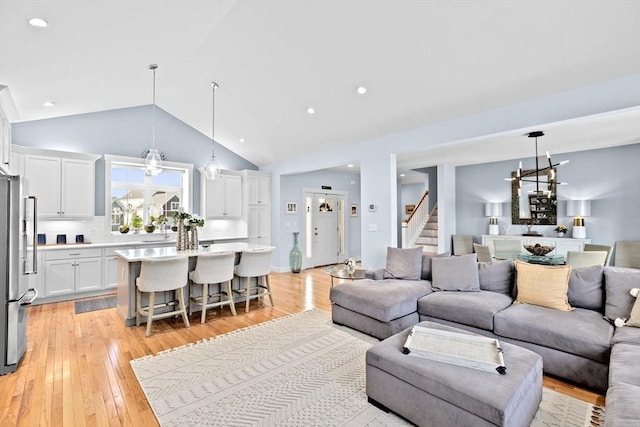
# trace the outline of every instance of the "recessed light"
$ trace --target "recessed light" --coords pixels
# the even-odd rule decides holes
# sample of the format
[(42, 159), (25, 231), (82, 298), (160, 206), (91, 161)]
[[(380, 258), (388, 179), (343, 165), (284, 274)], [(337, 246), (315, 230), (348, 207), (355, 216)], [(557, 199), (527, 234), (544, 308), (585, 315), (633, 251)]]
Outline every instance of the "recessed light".
[(405, 177), (405, 175), (406, 174), (402, 173), (398, 176), (403, 177)]
[(243, 138), (241, 138), (237, 141), (240, 143), (244, 143), (245, 141), (245, 139)]
[(47, 101), (43, 103), (43, 106), (47, 107), (51, 107), (55, 106), (55, 102), (49, 101)]
[(32, 26), (35, 27), (43, 28), (48, 26), (48, 22), (45, 20), (41, 18), (34, 17), (34, 18), (29, 19), (28, 23)]
[(313, 107), (308, 107), (307, 109), (307, 113), (311, 115), (315, 114), (316, 111), (315, 110)]
[(363, 86), (358, 86), (356, 90), (358, 94), (363, 95), (367, 93), (367, 88)]
[(347, 166), (348, 168), (352, 168), (355, 166), (352, 164), (348, 164)]

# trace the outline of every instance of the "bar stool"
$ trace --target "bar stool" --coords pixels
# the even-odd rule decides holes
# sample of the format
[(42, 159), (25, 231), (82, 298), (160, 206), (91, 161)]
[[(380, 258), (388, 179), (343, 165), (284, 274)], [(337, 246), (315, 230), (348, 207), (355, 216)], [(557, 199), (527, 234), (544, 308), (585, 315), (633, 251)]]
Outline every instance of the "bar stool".
[[(242, 251), (240, 261), (235, 267), (235, 275), (239, 278), (245, 278), (245, 289), (241, 288), (233, 291), (246, 296), (246, 307), (245, 311), (248, 312), (250, 300), (268, 296), (272, 307), (274, 305), (269, 283), (269, 274), (271, 270), (271, 261), (273, 249), (267, 250), (253, 251)], [(256, 278), (256, 282), (255, 286), (251, 286), (251, 278)], [(242, 285), (242, 279), (239, 284)], [(255, 291), (255, 295), (251, 293)]]
[[(189, 278), (193, 285), (202, 285), (202, 292), (201, 296), (195, 296), (190, 291), (190, 301), (189, 314), (192, 315), (194, 306), (201, 306), (201, 323), (205, 323), (207, 308), (213, 308), (228, 305), (233, 315), (236, 315), (235, 305), (231, 286), (231, 282), (234, 276), (235, 253), (231, 252), (215, 253), (197, 255), (195, 270), (189, 272)], [(219, 292), (211, 294), (208, 292), (212, 289), (208, 286), (218, 284), (220, 285)], [(210, 298), (218, 297), (218, 301), (213, 302), (209, 302)], [(226, 296), (225, 300), (222, 296)]]
[[(146, 337), (150, 336), (152, 320), (175, 316), (181, 314), (186, 328), (190, 326), (184, 301), (183, 288), (187, 285), (188, 259), (185, 255), (184, 256), (171, 257), (147, 259), (142, 259), (140, 274), (136, 280), (137, 296), (136, 325), (140, 326), (140, 316), (147, 316)], [(176, 310), (154, 314), (155, 304), (155, 292), (176, 291), (178, 302), (178, 307)], [(148, 306), (142, 306), (142, 293), (149, 293)], [(165, 307), (171, 304), (175, 304), (175, 302), (164, 303)]]

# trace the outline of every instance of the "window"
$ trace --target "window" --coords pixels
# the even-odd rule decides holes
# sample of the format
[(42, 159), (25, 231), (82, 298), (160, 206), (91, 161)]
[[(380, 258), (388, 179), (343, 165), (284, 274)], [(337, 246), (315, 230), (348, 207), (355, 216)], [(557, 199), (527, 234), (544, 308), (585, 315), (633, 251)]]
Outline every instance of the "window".
[(162, 171), (159, 175), (153, 176), (145, 175), (143, 167), (144, 163), (142, 159), (129, 158), (105, 155), (105, 183), (106, 205), (110, 212), (110, 221), (109, 228), (111, 232), (117, 232), (119, 227), (124, 224), (132, 225), (134, 217), (140, 217), (145, 225), (152, 217), (157, 218), (164, 216), (170, 220), (174, 213), (180, 209), (191, 212), (191, 203), (190, 199), (193, 165), (170, 162), (164, 162)]

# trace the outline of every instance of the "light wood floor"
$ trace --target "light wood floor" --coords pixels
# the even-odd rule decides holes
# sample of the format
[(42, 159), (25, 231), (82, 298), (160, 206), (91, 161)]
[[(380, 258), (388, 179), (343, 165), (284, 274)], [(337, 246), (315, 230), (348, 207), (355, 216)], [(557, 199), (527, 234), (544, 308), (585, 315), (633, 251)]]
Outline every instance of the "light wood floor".
[[(250, 313), (244, 313), (243, 304), (238, 304), (238, 316), (232, 317), (228, 308), (210, 310), (207, 323), (199, 324), (200, 313), (194, 313), (191, 319), (191, 327), (187, 330), (180, 319), (154, 321), (152, 337), (144, 338), (144, 327), (125, 327), (116, 308), (75, 315), (73, 301), (33, 306), (28, 309), (28, 345), (26, 354), (17, 372), (0, 377), (0, 426), (121, 426), (158, 426), (156, 420), (128, 362), (134, 359), (221, 334), (240, 328), (314, 308), (330, 311), (329, 293), (330, 285), (329, 276), (320, 269), (310, 269), (299, 274), (285, 273), (272, 273), (270, 277), (276, 307), (271, 307), (256, 301), (252, 302)], [(604, 405), (604, 396), (565, 383), (556, 379), (545, 377), (544, 386), (595, 404)]]

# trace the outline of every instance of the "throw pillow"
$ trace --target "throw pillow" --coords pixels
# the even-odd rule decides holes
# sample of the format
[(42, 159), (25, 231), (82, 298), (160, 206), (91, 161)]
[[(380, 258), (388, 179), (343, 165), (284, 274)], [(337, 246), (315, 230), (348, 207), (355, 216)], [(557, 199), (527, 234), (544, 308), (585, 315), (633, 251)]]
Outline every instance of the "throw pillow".
[(477, 254), (474, 253), (460, 256), (448, 257), (438, 257), (432, 258), (432, 289), (435, 291), (480, 291), (477, 262)]
[(513, 286), (514, 269), (513, 260), (500, 260), (502, 261), (488, 262), (482, 262), (478, 263), (479, 284), (481, 290), (491, 291), (507, 295), (511, 295)]
[(569, 311), (573, 310), (568, 301), (568, 285), (571, 272), (571, 266), (546, 266), (531, 264), (525, 262), (515, 261), (514, 263), (517, 274), (517, 296), (515, 303), (531, 304), (563, 311)]
[(628, 318), (634, 303), (634, 299), (630, 292), (631, 288), (636, 288), (640, 282), (640, 270), (622, 269), (614, 267), (604, 267), (605, 287), (605, 317), (612, 322), (617, 318)]
[(421, 280), (432, 280), (432, 259), (436, 257), (451, 257), (451, 252), (445, 252), (440, 254), (434, 255), (429, 255), (423, 254), (422, 259), (422, 263)]
[(568, 297), (569, 303), (572, 307), (583, 308), (603, 312), (604, 304), (604, 288), (603, 284), (604, 278), (604, 268), (600, 264), (592, 266), (572, 269), (569, 281)]
[(635, 293), (633, 289), (630, 293), (636, 297), (635, 302), (631, 311), (630, 316), (626, 323), (627, 326), (640, 327), (640, 306), (639, 289), (634, 287)]
[(402, 249), (398, 248), (388, 247), (387, 251), (386, 266), (384, 271), (383, 278), (387, 279), (391, 278), (395, 279), (420, 280), (422, 267), (422, 247)]

